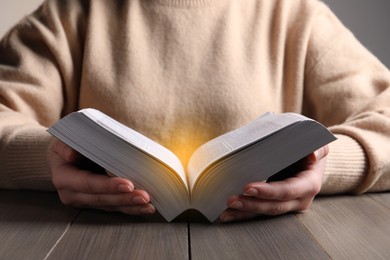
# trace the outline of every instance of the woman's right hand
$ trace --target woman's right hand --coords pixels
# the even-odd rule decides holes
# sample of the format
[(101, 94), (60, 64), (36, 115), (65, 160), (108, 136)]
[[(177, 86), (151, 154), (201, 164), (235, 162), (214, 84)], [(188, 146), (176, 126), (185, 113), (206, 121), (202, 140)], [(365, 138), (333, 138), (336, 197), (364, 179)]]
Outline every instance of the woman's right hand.
[(117, 211), (132, 215), (145, 215), (152, 214), (156, 211), (154, 207), (150, 202), (150, 198), (146, 191), (136, 190), (132, 182), (126, 179), (118, 177), (111, 177), (107, 175), (95, 173), (89, 170), (85, 170), (78, 167), (82, 156), (73, 149), (58, 139), (54, 138), (51, 144), (49, 158), (50, 165), (53, 183), (57, 190), (61, 200), (65, 205), (83, 208), (94, 208), (109, 211)]

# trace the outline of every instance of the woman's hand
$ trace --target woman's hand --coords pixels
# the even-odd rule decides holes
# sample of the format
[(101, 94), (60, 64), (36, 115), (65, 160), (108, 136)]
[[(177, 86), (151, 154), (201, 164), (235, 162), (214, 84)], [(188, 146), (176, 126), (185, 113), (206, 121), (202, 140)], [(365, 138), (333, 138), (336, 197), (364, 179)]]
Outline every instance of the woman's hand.
[(134, 185), (128, 180), (118, 177), (111, 177), (104, 174), (100, 174), (87, 170), (83, 170), (80, 162), (83, 157), (69, 146), (57, 139), (54, 139), (51, 145), (49, 158), (53, 184), (54, 184), (59, 194), (61, 201), (66, 205), (83, 208), (94, 208), (109, 211), (117, 211), (132, 215), (138, 215), (153, 214), (156, 210), (150, 202), (150, 196), (144, 191), (134, 189)]
[(235, 195), (230, 197), (227, 202), (229, 208), (220, 215), (220, 220), (226, 222), (247, 219), (260, 215), (278, 215), (293, 211), (302, 211), (308, 209), (314, 198), (319, 192), (321, 188), (323, 175), (325, 170), (326, 162), (326, 157), (329, 151), (328, 146), (325, 146), (306, 157), (304, 169), (292, 177), (280, 181), (270, 182), (259, 182), (251, 183), (245, 186), (243, 195)]

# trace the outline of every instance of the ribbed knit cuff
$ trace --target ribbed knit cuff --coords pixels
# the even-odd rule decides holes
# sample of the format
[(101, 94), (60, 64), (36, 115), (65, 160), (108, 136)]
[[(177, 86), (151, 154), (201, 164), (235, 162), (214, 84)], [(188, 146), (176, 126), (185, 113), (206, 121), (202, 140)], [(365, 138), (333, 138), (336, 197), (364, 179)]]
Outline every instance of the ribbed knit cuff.
[(44, 128), (35, 128), (20, 128), (12, 133), (12, 135), (2, 141), (2, 147), (0, 151), (0, 188), (11, 189), (51, 190), (55, 190), (51, 180), (51, 178), (48, 161), (48, 148), (50, 143), (51, 137)]
[(329, 145), (330, 150), (327, 159), (327, 164), (324, 176), (322, 188), (320, 194), (334, 194), (354, 192), (360, 183), (363, 181), (367, 166), (366, 165), (366, 159), (364, 151), (358, 142), (348, 136), (342, 135), (336, 135), (338, 139)]

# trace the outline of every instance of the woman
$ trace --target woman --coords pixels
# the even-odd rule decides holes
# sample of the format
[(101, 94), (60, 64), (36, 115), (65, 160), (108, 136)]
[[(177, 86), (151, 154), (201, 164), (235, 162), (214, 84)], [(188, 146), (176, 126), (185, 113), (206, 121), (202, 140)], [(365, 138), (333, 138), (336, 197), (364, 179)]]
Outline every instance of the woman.
[(300, 113), (320, 121), (337, 136), (338, 140), (310, 155), (306, 169), (283, 181), (267, 183), (250, 183), (242, 189), (244, 195), (234, 194), (226, 201), (229, 208), (219, 217), (223, 221), (246, 219), (262, 214), (274, 215), (307, 209), (320, 189), (323, 194), (353, 192), (381, 191), (390, 189), (390, 75), (389, 70), (362, 46), (323, 3), (316, 0), (252, 0), (248, 1), (218, 0), (139, 0), (129, 1), (47, 0), (37, 11), (23, 20), (3, 38), (0, 49), (0, 184), (2, 188), (25, 189), (57, 189), (62, 201), (69, 205), (119, 211), (129, 214), (152, 214), (155, 210), (146, 191), (135, 190), (131, 181), (97, 174), (80, 168), (78, 154), (60, 141), (51, 139), (45, 130), (67, 113), (87, 107), (97, 108), (167, 147), (178, 155), (184, 163), (195, 148), (212, 138), (247, 123), (267, 111)]

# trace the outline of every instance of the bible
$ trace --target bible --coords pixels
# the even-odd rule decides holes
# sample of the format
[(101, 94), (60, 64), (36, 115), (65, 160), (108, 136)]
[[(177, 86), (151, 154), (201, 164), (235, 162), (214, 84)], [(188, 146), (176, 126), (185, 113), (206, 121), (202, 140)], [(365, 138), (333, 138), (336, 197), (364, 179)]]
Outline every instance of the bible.
[(169, 222), (186, 210), (191, 209), (199, 210), (210, 222), (214, 222), (227, 207), (226, 202), (228, 197), (235, 194), (241, 194), (245, 185), (251, 182), (265, 181), (289, 166), (295, 163), (321, 147), (335, 140), (335, 136), (325, 127), (316, 121), (301, 115), (293, 113), (283, 113), (279, 114), (267, 113), (239, 128), (217, 137), (200, 146), (191, 156), (186, 170), (174, 153), (156, 142), (95, 109), (88, 108), (69, 114), (49, 128), (48, 132), (109, 172), (117, 176), (129, 179), (137, 189), (145, 190), (150, 196), (151, 202), (162, 216)]

